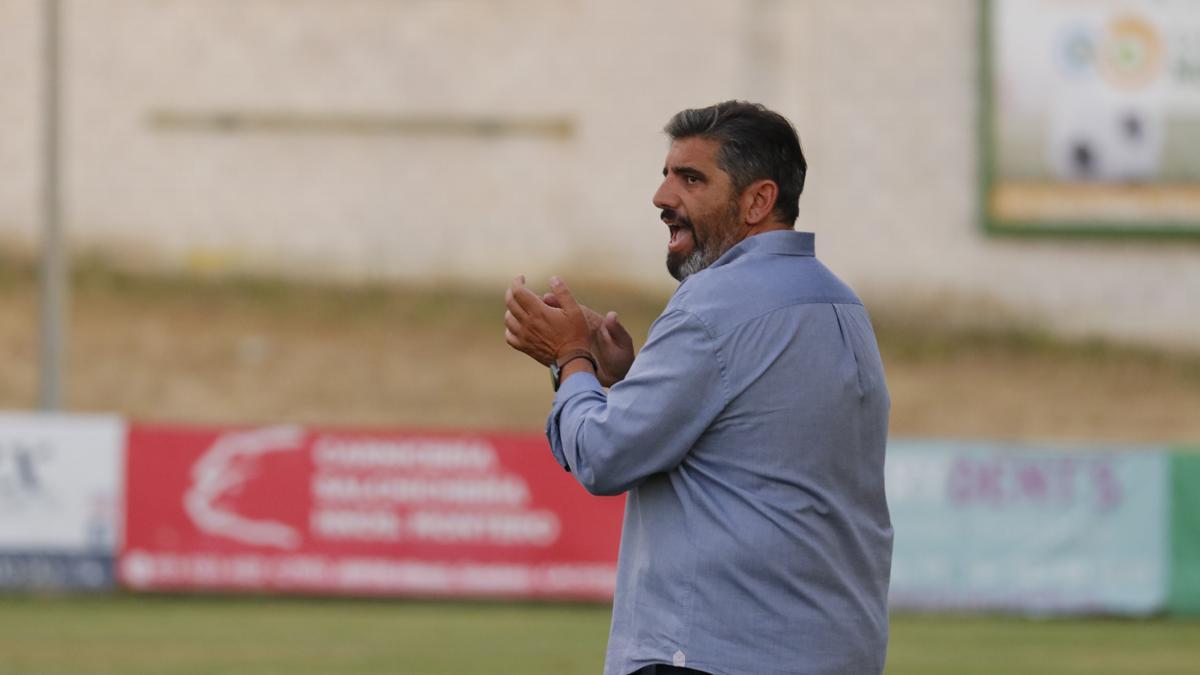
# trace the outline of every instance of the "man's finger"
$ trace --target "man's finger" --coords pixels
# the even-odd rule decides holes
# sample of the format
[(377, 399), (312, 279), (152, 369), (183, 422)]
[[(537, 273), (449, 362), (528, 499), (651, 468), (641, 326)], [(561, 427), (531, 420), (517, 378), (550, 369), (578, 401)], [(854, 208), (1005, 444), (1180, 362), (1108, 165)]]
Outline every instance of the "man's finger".
[(618, 340), (617, 333), (617, 329), (611, 328), (607, 320), (600, 322), (599, 331), (601, 344), (608, 348), (620, 349), (624, 347)]
[(521, 324), (513, 314), (512, 312), (506, 312), (505, 317), (505, 325), (507, 330), (515, 334), (519, 332), (521, 328)]
[(505, 333), (505, 339), (508, 344), (515, 349), (521, 350), (521, 342), (514, 333), (506, 328)]
[(558, 302), (560, 308), (567, 312), (572, 313), (580, 311), (579, 306), (566, 284), (560, 277), (555, 276), (550, 279), (551, 292)]
[(606, 316), (602, 325), (605, 332), (613, 342), (624, 345), (627, 344), (632, 344), (632, 337), (626, 328), (620, 323), (619, 318), (616, 312), (610, 311)]
[(552, 307), (561, 309), (558, 300), (553, 293), (545, 293), (542, 297), (542, 301), (549, 306)]
[(600, 323), (599, 331), (603, 342), (607, 344), (613, 344), (613, 337), (610, 332), (607, 320)]
[[(534, 312), (542, 305), (540, 298), (527, 288), (522, 283), (518, 284), (516, 278), (510, 288), (512, 295), (512, 303), (508, 304), (511, 310), (514, 304), (526, 314)], [(522, 315), (514, 309), (514, 313), (520, 318), (525, 319)], [(518, 277), (518, 279), (523, 279), (523, 277)]]
[(528, 312), (517, 302), (512, 288), (510, 287), (506, 293), (506, 307), (507, 311), (520, 320), (523, 321), (527, 320), (528, 316)]

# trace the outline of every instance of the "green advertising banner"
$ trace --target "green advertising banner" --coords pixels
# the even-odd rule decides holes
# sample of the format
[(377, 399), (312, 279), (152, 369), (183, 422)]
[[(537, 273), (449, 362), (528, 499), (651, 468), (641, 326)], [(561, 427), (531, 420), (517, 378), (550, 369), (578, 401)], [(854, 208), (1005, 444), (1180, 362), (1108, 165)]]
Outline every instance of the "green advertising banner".
[(1171, 564), (1170, 589), (1167, 606), (1169, 612), (1185, 614), (1200, 614), (1200, 447), (1175, 453), (1171, 459)]
[(890, 606), (896, 609), (1016, 611), (1034, 613), (1098, 613), (1142, 615), (1161, 611), (1166, 603), (1168, 569), (1167, 548), (1168, 455), (1156, 448), (1114, 447), (1080, 448), (937, 441), (890, 441), (886, 480), (895, 536)]

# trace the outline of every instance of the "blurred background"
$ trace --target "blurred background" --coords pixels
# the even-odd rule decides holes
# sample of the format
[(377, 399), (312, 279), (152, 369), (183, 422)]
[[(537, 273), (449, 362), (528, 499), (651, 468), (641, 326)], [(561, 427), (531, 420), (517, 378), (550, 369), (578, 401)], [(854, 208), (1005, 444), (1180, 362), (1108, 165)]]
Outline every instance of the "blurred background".
[[(589, 673), (601, 668), (620, 503), (591, 500), (555, 468), (539, 435), (552, 397), (545, 372), (503, 344), (503, 290), (516, 273), (538, 288), (559, 273), (585, 304), (618, 311), (639, 344), (674, 286), (663, 265), (667, 233), (651, 203), (668, 143), (660, 128), (678, 110), (735, 98), (760, 102), (793, 120), (811, 166), (796, 227), (816, 233), (818, 256), (862, 295), (878, 331), (893, 402), (888, 481), (897, 538), (889, 673), (1195, 673), (1200, 656), (1200, 332), (1200, 4), (1184, 0), (736, 0), (701, 2), (606, 0), (0, 0), (0, 355), (0, 584), (0, 672)], [(396, 496), (466, 444), (483, 459), (444, 480), (497, 480), (525, 497), (479, 501), (484, 531), (500, 512), (533, 533), (519, 545), (447, 534), (445, 513), (463, 514), (462, 483), (422, 483), (422, 498)], [(210, 508), (291, 524), (305, 543), (278, 560), (270, 543), (211, 527), (186, 500), (202, 492)], [(349, 559), (436, 566), (389, 568), (344, 583)], [(358, 497), (329, 497), (313, 475), (357, 480)], [(330, 441), (372, 444), (378, 461), (325, 453)], [(252, 468), (203, 462), (224, 446), (254, 457)], [(494, 561), (505, 569), (463, 571), (464, 560)], [(567, 535), (601, 523), (592, 542)], [(281, 424), (298, 432), (253, 436)], [(552, 518), (554, 537), (535, 535)]]

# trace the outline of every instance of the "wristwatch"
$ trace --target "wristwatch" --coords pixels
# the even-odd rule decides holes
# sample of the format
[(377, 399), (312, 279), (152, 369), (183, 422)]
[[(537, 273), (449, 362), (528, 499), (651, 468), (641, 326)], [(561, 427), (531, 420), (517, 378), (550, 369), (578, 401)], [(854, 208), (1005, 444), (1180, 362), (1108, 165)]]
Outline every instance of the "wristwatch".
[(561, 385), (561, 381), (562, 369), (572, 361), (582, 358), (588, 360), (591, 364), (595, 373), (599, 373), (598, 363), (595, 357), (588, 351), (584, 349), (574, 349), (566, 352), (557, 358), (549, 365), (553, 389), (556, 393)]

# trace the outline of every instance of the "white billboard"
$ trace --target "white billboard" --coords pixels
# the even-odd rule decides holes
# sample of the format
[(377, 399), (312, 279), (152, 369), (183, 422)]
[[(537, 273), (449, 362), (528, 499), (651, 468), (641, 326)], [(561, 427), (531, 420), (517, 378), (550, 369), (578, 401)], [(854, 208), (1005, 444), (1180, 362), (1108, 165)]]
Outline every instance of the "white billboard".
[(112, 584), (112, 560), (120, 541), (123, 495), (125, 423), (117, 417), (96, 415), (65, 415), (0, 412), (0, 587), (57, 586), (104, 586)]
[(984, 93), (987, 221), (994, 229), (1027, 232), (1200, 234), (1200, 3), (1189, 0), (991, 0), (986, 15)]

